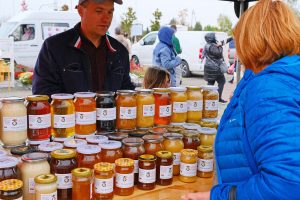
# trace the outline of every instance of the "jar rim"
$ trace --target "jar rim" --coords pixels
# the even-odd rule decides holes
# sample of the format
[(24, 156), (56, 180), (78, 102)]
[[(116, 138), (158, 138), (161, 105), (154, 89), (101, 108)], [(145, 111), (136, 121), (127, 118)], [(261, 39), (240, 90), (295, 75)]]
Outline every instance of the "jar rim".
[(193, 156), (197, 157), (198, 153), (198, 151), (193, 149), (184, 149), (181, 151), (181, 155), (184, 156)]
[(153, 93), (153, 89), (136, 89), (136, 92), (139, 94), (152, 94)]
[(139, 156), (139, 160), (144, 161), (155, 161), (156, 160), (156, 156), (151, 154), (144, 154)]
[(198, 146), (197, 150), (205, 153), (210, 152), (214, 151), (213, 150), (213, 148), (214, 147), (205, 145), (202, 145)]
[(141, 138), (147, 143), (161, 143), (163, 140), (163, 136), (159, 135), (145, 135)]
[(26, 100), (29, 101), (48, 101), (49, 100), (49, 96), (45, 95), (30, 95), (26, 97)]
[(168, 139), (171, 140), (182, 139), (183, 137), (183, 135), (178, 133), (165, 133), (163, 136), (163, 137)]
[(118, 149), (122, 147), (122, 143), (118, 141), (108, 140), (107, 141), (101, 142), (100, 141), (99, 145), (101, 148), (102, 149), (112, 150), (113, 149)]
[(184, 92), (188, 89), (185, 87), (170, 87), (170, 90), (173, 92)]
[(168, 88), (153, 88), (154, 93), (158, 94), (161, 93), (169, 93), (172, 91)]
[(28, 144), (31, 145), (38, 145), (48, 142), (50, 142), (50, 139), (45, 139), (47, 140), (35, 140), (37, 141), (33, 140), (28, 140)]
[(204, 85), (200, 87), (204, 90), (218, 90), (218, 86), (210, 85)]
[(197, 130), (201, 133), (199, 134), (216, 134), (217, 133), (217, 129), (213, 128), (203, 127), (202, 127)]
[(53, 183), (57, 181), (57, 176), (52, 174), (41, 174), (43, 175), (39, 175), (34, 178), (35, 183), (42, 184), (48, 184)]
[(8, 156), (4, 156), (0, 157), (0, 169), (7, 168), (9, 168), (17, 166), (17, 165), (19, 162), (20, 161), (16, 158), (11, 156), (6, 155)]
[(71, 171), (71, 172), (73, 176), (78, 177), (87, 177), (91, 176), (92, 172), (91, 169), (87, 168), (76, 168)]
[(139, 146), (144, 144), (144, 140), (141, 138), (133, 137), (129, 137), (131, 138), (124, 138), (122, 141), (123, 144), (127, 146)]
[(88, 145), (84, 145), (77, 147), (77, 152), (81, 154), (96, 154), (101, 152), (101, 148), (100, 146), (87, 144)]
[(101, 142), (107, 141), (108, 139), (108, 137), (103, 135), (91, 135), (87, 137), (86, 140), (88, 143), (92, 143), (99, 144)]
[(187, 90), (197, 90), (195, 91), (201, 90), (201, 86), (187, 86), (187, 88), (186, 86)]
[(82, 139), (69, 139), (71, 140), (66, 140), (64, 143), (64, 145), (65, 147), (74, 148), (78, 147), (82, 145), (86, 145), (87, 143), (87, 141)]
[(58, 150), (52, 151), (51, 153), (51, 157), (58, 159), (70, 159), (75, 157), (76, 156), (76, 152), (74, 150), (70, 149), (60, 149)]
[(74, 97), (74, 95), (66, 93), (59, 93), (57, 94), (52, 94), (51, 97), (52, 99), (63, 100), (73, 99)]
[(113, 133), (106, 136), (111, 140), (121, 140), (125, 138), (128, 138), (128, 134), (127, 133), (123, 133), (117, 132), (118, 133)]
[(53, 141), (56, 142), (60, 142), (58, 143), (63, 142), (64, 142), (71, 139), (74, 139), (74, 136), (72, 136), (67, 138), (53, 137)]
[(109, 91), (98, 91), (100, 92), (96, 92), (96, 96), (99, 97), (110, 97), (115, 95), (115, 92)]
[(199, 124), (193, 123), (185, 123), (183, 126), (183, 128), (191, 130), (196, 130), (201, 127)]
[(90, 92), (77, 92), (73, 95), (77, 98), (94, 98), (96, 95), (96, 93)]
[(0, 101), (0, 102), (5, 103), (13, 103), (20, 102), (24, 102), (25, 98), (19, 97), (3, 97), (5, 98), (1, 98)]
[(117, 90), (116, 94), (119, 95), (124, 95), (128, 96), (135, 95), (137, 92), (133, 90)]
[(40, 144), (38, 147), (39, 150), (42, 151), (47, 152), (51, 152), (56, 150), (63, 149), (63, 144), (56, 142), (47, 142)]
[(21, 158), (21, 160), (24, 162), (35, 162), (46, 161), (48, 157), (49, 156), (45, 153), (37, 152), (32, 152), (34, 153), (30, 153), (24, 154)]

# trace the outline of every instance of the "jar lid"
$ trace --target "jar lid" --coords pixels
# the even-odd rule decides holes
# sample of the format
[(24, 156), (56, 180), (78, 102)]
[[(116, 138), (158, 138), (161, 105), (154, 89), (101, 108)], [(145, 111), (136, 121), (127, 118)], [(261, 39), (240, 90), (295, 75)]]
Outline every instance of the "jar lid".
[(28, 144), (31, 145), (39, 145), (45, 143), (50, 142), (50, 139), (46, 139), (48, 140), (39, 140), (35, 141), (31, 140), (28, 140)]
[(12, 155), (16, 155), (21, 156), (28, 153), (36, 152), (36, 149), (33, 148), (29, 146), (23, 146), (19, 147), (15, 147), (11, 149), (11, 153)]
[(181, 126), (171, 126), (167, 128), (168, 132), (178, 133), (179, 132), (185, 129)]
[(17, 165), (19, 162), (20, 161), (16, 158), (11, 156), (2, 156), (4, 157), (0, 157), (0, 169), (7, 168), (9, 168), (17, 166)]
[(198, 151), (193, 149), (183, 149), (181, 152), (181, 156), (190, 156), (197, 157), (198, 153)]
[(96, 94), (97, 93), (89, 92), (78, 92), (73, 95), (77, 98), (79, 97), (80, 98), (94, 98)]
[(218, 86), (208, 85), (204, 85), (200, 87), (204, 90), (218, 90)]
[(31, 95), (27, 96), (26, 100), (29, 101), (48, 101), (49, 99), (50, 98), (46, 95)]
[(3, 148), (6, 149), (11, 149), (17, 147), (21, 147), (26, 145), (26, 143), (22, 143), (24, 144), (16, 145), (3, 145)]
[(213, 128), (202, 127), (197, 130), (201, 133), (199, 134), (216, 134), (217, 133), (217, 129)]
[(71, 139), (66, 141), (65, 140), (64, 145), (65, 147), (74, 148), (76, 148), (80, 146), (88, 144), (86, 143), (88, 142), (82, 139)]
[(197, 147), (198, 151), (200, 151), (205, 153), (212, 152), (213, 151), (213, 147), (211, 146), (200, 145), (199, 147), (198, 145), (198, 149)]
[(117, 149), (122, 147), (122, 143), (118, 141), (108, 140), (107, 141), (101, 142), (100, 141), (99, 146), (103, 149)]
[(57, 181), (57, 176), (56, 176), (52, 174), (41, 174), (43, 175), (36, 176), (34, 179), (35, 183), (42, 184), (48, 184), (53, 183)]
[(70, 149), (60, 149), (58, 150), (52, 151), (51, 153), (51, 157), (58, 159), (67, 159), (74, 158), (76, 156), (76, 152), (74, 150)]
[(5, 103), (13, 103), (20, 102), (24, 102), (24, 98), (18, 97), (4, 97), (6, 98), (2, 98), (1, 97), (0, 102)]
[(141, 138), (146, 142), (144, 143), (161, 143), (163, 140), (163, 136), (159, 135), (146, 135)]
[(113, 164), (111, 163), (105, 162), (101, 162), (94, 165), (94, 170), (98, 172), (108, 172), (113, 170)]
[(186, 123), (170, 123), (171, 126), (184, 127), (182, 126)]
[(72, 172), (71, 172), (73, 176), (78, 177), (84, 177), (82, 178), (86, 177), (90, 177), (92, 173), (91, 169), (87, 168), (75, 168), (77, 169), (73, 169)]
[(24, 183), (20, 180), (16, 179), (6, 179), (8, 180), (1, 181), (0, 184), (0, 191), (9, 191), (16, 190), (22, 188), (23, 184)]
[(191, 130), (198, 130), (196, 129), (201, 128), (201, 126), (195, 123), (185, 123), (183, 126), (183, 128)]
[(136, 93), (136, 91), (132, 90), (117, 90), (117, 93), (116, 91), (117, 95), (122, 95), (129, 96), (137, 94)]
[(55, 94), (51, 95), (51, 98), (54, 99), (63, 100), (72, 99), (75, 97), (71, 94), (61, 93), (57, 94)]
[(96, 145), (85, 145), (77, 147), (77, 152), (83, 154), (96, 154), (100, 152), (101, 152), (101, 147)]
[(187, 89), (190, 90), (196, 91), (201, 90), (201, 86), (187, 86)]
[(96, 135), (93, 133), (88, 135), (77, 134), (73, 135), (76, 136), (73, 138), (80, 139), (85, 139), (89, 136)]
[(102, 92), (97, 92), (96, 95), (98, 97), (110, 97), (115, 95), (115, 92), (109, 91), (100, 91)]
[(204, 122), (210, 122), (217, 123), (218, 122), (218, 118), (202, 118), (201, 121)]
[(38, 162), (47, 160), (48, 156), (46, 153), (36, 152), (32, 153), (30, 153), (24, 154), (21, 158), (23, 162)]
[(153, 92), (153, 90), (151, 89), (136, 89), (137, 93), (140, 94), (152, 94)]
[(129, 158), (120, 158), (116, 160), (115, 163), (117, 166), (123, 167), (127, 167), (134, 166), (134, 160)]
[(63, 149), (63, 144), (56, 142), (47, 142), (43, 143), (38, 146), (38, 150), (45, 152), (51, 152), (59, 149)]
[(156, 151), (156, 156), (160, 158), (167, 158), (165, 159), (169, 158), (172, 158), (173, 156), (172, 152), (168, 151), (158, 151), (157, 153)]
[(5, 149), (0, 149), (0, 157), (3, 157), (7, 155), (8, 154), (7, 151), (3, 150)]
[(180, 132), (182, 134), (186, 137), (191, 137), (189, 138), (198, 137), (199, 133), (197, 130), (184, 130)]
[(156, 156), (149, 154), (144, 154), (139, 156), (139, 160), (144, 161), (155, 161), (156, 160)]
[(128, 135), (131, 137), (139, 137), (140, 138), (147, 134), (149, 134), (149, 129), (144, 130), (140, 129), (141, 130), (136, 130), (129, 133)]
[(52, 138), (54, 142), (58, 142), (62, 143), (66, 141), (74, 138), (74, 136), (73, 136), (66, 138), (54, 137)]
[(183, 137), (183, 135), (178, 133), (166, 133), (162, 136), (164, 136), (164, 138), (166, 138), (170, 140), (175, 140), (184, 138)]
[(108, 137), (103, 135), (90, 135), (92, 136), (88, 136), (86, 139), (87, 142), (90, 143), (99, 144), (101, 142), (107, 141), (108, 139)]
[(163, 127), (154, 127), (151, 129), (149, 129), (149, 132), (153, 134), (157, 134), (161, 135), (168, 132), (167, 128)]
[(125, 138), (128, 138), (128, 134), (127, 133), (118, 132), (111, 134), (107, 135), (107, 136), (110, 140), (114, 140), (121, 141)]
[(134, 137), (130, 137), (132, 138), (126, 138), (122, 140), (122, 143), (127, 146), (132, 146), (136, 147), (144, 144), (144, 140), (140, 138)]
[(184, 92), (188, 89), (185, 87), (170, 87), (170, 90), (173, 92)]

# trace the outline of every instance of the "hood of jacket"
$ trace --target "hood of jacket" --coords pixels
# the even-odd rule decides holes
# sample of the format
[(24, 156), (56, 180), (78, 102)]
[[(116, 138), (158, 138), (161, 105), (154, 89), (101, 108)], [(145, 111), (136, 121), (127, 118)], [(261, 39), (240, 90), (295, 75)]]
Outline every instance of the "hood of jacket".
[(171, 47), (173, 46), (172, 43), (172, 38), (175, 32), (175, 30), (169, 27), (164, 27), (160, 28), (160, 29), (158, 33), (158, 37), (160, 41), (161, 42), (166, 44)]
[(207, 43), (216, 43), (216, 37), (215, 33), (208, 33), (205, 35), (205, 39)]

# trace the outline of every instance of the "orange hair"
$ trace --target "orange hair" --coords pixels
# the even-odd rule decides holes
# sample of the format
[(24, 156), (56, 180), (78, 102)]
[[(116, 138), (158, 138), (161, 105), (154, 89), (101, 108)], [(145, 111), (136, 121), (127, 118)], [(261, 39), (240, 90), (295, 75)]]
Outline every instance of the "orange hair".
[(144, 82), (143, 84), (145, 89), (160, 88), (161, 88), (164, 83), (166, 78), (169, 78), (170, 80), (170, 75), (168, 71), (162, 68), (156, 67), (149, 67), (146, 72), (144, 78)]

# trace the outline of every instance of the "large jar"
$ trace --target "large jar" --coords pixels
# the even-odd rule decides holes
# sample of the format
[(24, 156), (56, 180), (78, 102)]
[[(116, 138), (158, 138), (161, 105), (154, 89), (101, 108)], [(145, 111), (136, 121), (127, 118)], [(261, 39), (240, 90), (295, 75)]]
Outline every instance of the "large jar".
[(166, 186), (167, 185), (171, 185), (173, 181), (173, 154), (169, 151), (160, 151), (156, 153), (157, 158), (156, 163), (156, 176), (157, 178), (156, 183), (160, 185)]
[(217, 131), (215, 128), (209, 128), (203, 127), (199, 129), (199, 132), (200, 144), (206, 146), (213, 146), (214, 144), (215, 139)]
[(57, 178), (55, 175), (51, 174), (44, 174), (37, 176), (34, 178), (35, 184), (35, 200), (58, 200), (57, 195)]
[(131, 90), (118, 90), (117, 93), (116, 101), (117, 109), (117, 129), (120, 130), (134, 130), (136, 127), (137, 104), (136, 97), (136, 92)]
[(157, 152), (163, 150), (163, 143), (162, 145), (163, 140), (163, 136), (159, 135), (146, 135), (142, 138), (145, 142), (144, 146), (145, 148), (145, 153), (147, 154), (156, 155)]
[(72, 192), (72, 200), (90, 200), (92, 195), (91, 192), (92, 174), (92, 170), (88, 168), (77, 168), (72, 170), (72, 181), (73, 185)]
[(182, 133), (184, 137), (183, 136), (184, 149), (192, 149), (197, 150), (197, 147), (200, 146), (199, 132), (195, 130), (185, 130), (180, 132)]
[(198, 163), (197, 176), (203, 178), (209, 178), (213, 176), (214, 172), (214, 159), (213, 150), (212, 146), (204, 146), (202, 145), (198, 147)]
[(155, 160), (156, 162), (156, 156), (148, 154), (144, 154), (139, 157), (139, 178), (138, 182), (137, 187), (142, 190), (151, 190), (155, 188), (156, 184), (156, 165)]
[(62, 150), (58, 150), (51, 152), (51, 160), (50, 165), (51, 173), (56, 175), (58, 180), (57, 179), (58, 188), (57, 192), (59, 200), (68, 200), (72, 199), (72, 178), (71, 171), (76, 168), (77, 168), (77, 162), (75, 157), (77, 153), (73, 150), (69, 149), (60, 149)]
[(0, 158), (0, 181), (1, 181), (9, 179), (18, 179), (20, 178), (20, 174), (18, 169), (17, 166), (19, 162), (20, 161), (16, 158), (11, 156), (4, 156)]
[(24, 185), (23, 189), (23, 193), (24, 199), (29, 200), (35, 200), (35, 185), (34, 178), (39, 175), (44, 174), (49, 174), (50, 172), (50, 167), (48, 162), (47, 161), (48, 156), (44, 153), (39, 153), (35, 152), (37, 153), (29, 153), (22, 156), (22, 161), (23, 161), (20, 166), (20, 168), (22, 176), (22, 180)]
[(9, 98), (2, 98), (1, 100), (2, 106), (0, 110), (0, 138), (3, 144), (9, 146), (14, 146), (23, 144), (26, 141), (27, 137), (27, 110), (24, 104), (24, 98), (11, 97)]
[(94, 165), (94, 179), (93, 198), (94, 200), (107, 199), (112, 199), (114, 194), (113, 192), (114, 186), (114, 178), (113, 165), (110, 163), (105, 162), (101, 162)]
[(139, 89), (141, 90), (137, 90), (137, 128), (148, 128), (153, 126), (154, 124), (155, 104), (155, 100), (153, 94), (153, 90), (149, 89)]
[(78, 151), (77, 157), (78, 167), (83, 167), (93, 169), (94, 165), (99, 162), (101, 161), (101, 149), (99, 146), (95, 145), (85, 145), (83, 146), (79, 146), (77, 149), (77, 153)]
[(73, 95), (69, 94), (53, 94), (52, 96), (51, 94), (52, 101), (51, 105), (52, 121), (52, 136), (56, 138), (66, 138), (74, 136), (75, 132), (75, 108), (73, 100)]
[(95, 93), (89, 92), (78, 92), (74, 94), (75, 98), (74, 104), (75, 106), (75, 129), (76, 137), (80, 138), (84, 138), (88, 135), (94, 134), (96, 131), (96, 108)]
[(96, 102), (97, 106), (97, 131), (98, 133), (105, 132), (111, 132), (115, 131), (116, 123), (116, 115), (115, 94), (114, 92), (101, 92), (97, 94)]
[(118, 141), (114, 141), (110, 140), (107, 141), (98, 143), (101, 148), (101, 160), (102, 162), (106, 162), (113, 163), (114, 164), (117, 159), (122, 158), (123, 154), (121, 147), (122, 147), (122, 143)]
[(182, 87), (171, 87), (171, 97), (172, 109), (171, 122), (174, 123), (182, 123), (186, 122), (187, 118), (187, 99), (186, 88)]
[(171, 103), (170, 90), (166, 88), (154, 88), (155, 107), (155, 113), (154, 124), (157, 126), (165, 125), (169, 125), (171, 121)]
[(218, 109), (219, 97), (218, 88), (217, 86), (207, 85), (206, 86), (202, 86), (203, 100), (203, 107), (202, 118), (214, 118), (218, 117)]
[(33, 95), (27, 97), (27, 104), (28, 124), (28, 128), (27, 135), (29, 140), (45, 140), (50, 138), (51, 134), (51, 111), (49, 101), (48, 103), (49, 97), (46, 95)]
[(76, 151), (76, 149), (80, 146), (82, 146), (87, 145), (87, 141), (82, 139), (71, 139), (64, 142), (64, 148), (68, 149), (72, 149)]
[[(22, 189), (23, 183), (21, 180), (13, 179), (9, 179), (0, 182), (0, 199), (3, 200), (22, 200), (23, 198), (23, 194)], [(25, 200), (25, 198), (23, 199)]]
[(180, 166), (180, 174), (179, 179), (180, 181), (188, 183), (195, 182), (197, 178), (197, 166), (198, 152), (197, 150), (189, 149), (185, 149), (181, 151)]
[(128, 196), (134, 193), (134, 160), (127, 158), (120, 158), (115, 161), (115, 186), (114, 190), (115, 194), (122, 196)]
[(176, 133), (168, 133), (164, 134), (164, 139), (163, 143), (164, 147), (164, 150), (169, 151), (173, 153), (173, 175), (177, 176), (178, 175), (180, 174), (180, 158), (181, 152), (184, 148), (184, 144), (182, 140), (183, 137), (182, 134)]
[(188, 86), (187, 89), (187, 122), (192, 123), (199, 123), (202, 117), (203, 103), (203, 96), (201, 92), (201, 87), (195, 86)]

